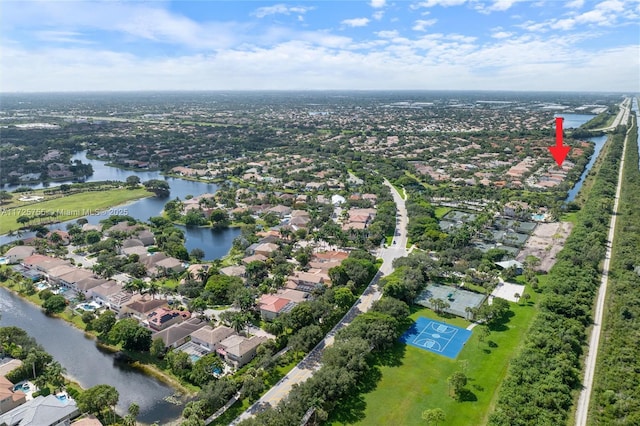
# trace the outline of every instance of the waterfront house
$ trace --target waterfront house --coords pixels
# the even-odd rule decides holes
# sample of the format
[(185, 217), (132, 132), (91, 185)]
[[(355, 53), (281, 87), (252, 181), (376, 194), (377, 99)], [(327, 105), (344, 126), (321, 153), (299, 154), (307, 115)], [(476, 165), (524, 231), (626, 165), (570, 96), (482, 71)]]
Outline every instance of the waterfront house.
[(26, 258), (33, 255), (35, 252), (35, 248), (32, 246), (21, 245), (19, 246), (15, 246), (8, 250), (3, 256), (6, 260), (7, 264), (15, 264), (20, 263)]
[(232, 328), (224, 326), (220, 326), (215, 328), (207, 325), (195, 331), (191, 335), (191, 341), (205, 348), (210, 352), (215, 351), (220, 343), (225, 339), (237, 333)]
[(110, 307), (109, 297), (123, 291), (123, 286), (115, 281), (110, 280), (93, 288), (88, 291), (88, 296), (93, 299), (98, 303), (103, 306)]
[(107, 282), (109, 280), (93, 276), (90, 276), (75, 283), (74, 291), (78, 292), (82, 292), (87, 298), (88, 296), (89, 290)]
[(148, 313), (146, 320), (142, 323), (146, 323), (153, 330), (158, 331), (166, 328), (176, 323), (179, 323), (190, 318), (191, 314), (187, 311), (174, 310), (167, 307), (160, 307)]
[(13, 426), (40, 426), (53, 425), (58, 426), (70, 424), (70, 420), (78, 416), (80, 413), (76, 405), (75, 401), (69, 398), (63, 401), (52, 395), (44, 396), (40, 395), (33, 399), (28, 401), (0, 416), (0, 425)]
[(62, 266), (52, 269), (49, 274), (49, 281), (52, 283), (74, 289), (76, 289), (78, 283), (88, 278), (94, 277), (94, 273), (88, 270), (74, 267)]
[(166, 348), (176, 348), (185, 343), (191, 334), (201, 328), (207, 325), (206, 322), (197, 317), (193, 317), (180, 323), (174, 324), (162, 330), (156, 332), (152, 334), (152, 340), (159, 339), (161, 338)]
[(121, 316), (129, 316), (141, 321), (146, 320), (149, 313), (162, 306), (166, 305), (166, 301), (161, 299), (155, 299), (147, 296), (141, 297), (140, 296), (131, 300), (123, 305), (120, 312)]
[(17, 359), (6, 358), (2, 358), (1, 360), (0, 358), (0, 376), (5, 376), (12, 371), (22, 366), (23, 364), (21, 360)]
[(70, 262), (65, 260), (48, 256), (38, 254), (34, 254), (25, 258), (22, 264), (30, 269), (34, 269), (43, 273), (48, 274), (50, 270), (54, 268), (62, 265), (66, 265), (71, 266)]
[(0, 376), (0, 414), (3, 414), (9, 411), (26, 402), (26, 394), (20, 390), (14, 391), (14, 384), (3, 376)]
[(226, 362), (235, 367), (239, 368), (245, 365), (255, 357), (257, 348), (262, 343), (268, 339), (262, 336), (254, 336), (250, 338), (237, 335), (233, 335), (221, 341), (216, 351), (216, 352), (223, 356)]

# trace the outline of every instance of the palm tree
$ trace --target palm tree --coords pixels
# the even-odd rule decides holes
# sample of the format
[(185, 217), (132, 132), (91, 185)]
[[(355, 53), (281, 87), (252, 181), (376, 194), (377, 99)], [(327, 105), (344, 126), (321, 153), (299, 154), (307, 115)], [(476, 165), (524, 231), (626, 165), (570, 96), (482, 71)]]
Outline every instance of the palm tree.
[(203, 283), (206, 283), (209, 277), (209, 268), (208, 268), (204, 266), (198, 270), (197, 274), (196, 274), (198, 279)]
[(248, 322), (246, 316), (242, 313), (239, 312), (233, 316), (231, 320), (231, 325), (234, 330), (238, 333), (240, 333), (244, 328), (246, 323)]
[(157, 281), (152, 281), (149, 285), (147, 292), (151, 295), (154, 300), (156, 295), (160, 292), (160, 287)]

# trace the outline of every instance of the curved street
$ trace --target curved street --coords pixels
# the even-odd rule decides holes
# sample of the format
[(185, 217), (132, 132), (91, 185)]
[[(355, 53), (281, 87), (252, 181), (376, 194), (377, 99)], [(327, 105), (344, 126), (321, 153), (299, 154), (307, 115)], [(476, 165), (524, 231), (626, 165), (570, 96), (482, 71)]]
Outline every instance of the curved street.
[(383, 262), (378, 272), (359, 298), (341, 320), (309, 354), (284, 377), (248, 409), (230, 424), (235, 425), (270, 407), (274, 407), (288, 395), (293, 385), (301, 383), (311, 377), (315, 371), (320, 370), (322, 354), (325, 348), (333, 344), (334, 336), (336, 332), (351, 323), (356, 316), (369, 310), (374, 302), (382, 297), (381, 289), (377, 285), (380, 278), (391, 273), (393, 269), (393, 260), (407, 255), (407, 229), (408, 219), (405, 201), (401, 195), (386, 178), (383, 183), (390, 188), (396, 207), (396, 228), (393, 242), (389, 247), (381, 248), (378, 253)]

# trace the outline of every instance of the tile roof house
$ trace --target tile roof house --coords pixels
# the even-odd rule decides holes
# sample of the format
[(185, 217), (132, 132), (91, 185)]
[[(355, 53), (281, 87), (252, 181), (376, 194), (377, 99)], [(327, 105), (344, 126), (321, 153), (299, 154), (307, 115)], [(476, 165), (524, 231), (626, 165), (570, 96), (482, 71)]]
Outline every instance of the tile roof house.
[(254, 261), (259, 261), (263, 262), (267, 260), (267, 257), (263, 255), (259, 254), (254, 255), (250, 256), (249, 256), (242, 259), (241, 262), (246, 265)]
[(35, 248), (31, 246), (22, 245), (18, 246), (15, 246), (8, 250), (3, 256), (8, 264), (14, 264), (22, 262), (26, 258), (33, 255), (35, 252)]
[(112, 280), (110, 280), (93, 288), (88, 291), (88, 296), (94, 300), (101, 305), (106, 306), (110, 306), (109, 297), (119, 292), (123, 291), (123, 286), (120, 284)]
[(262, 336), (255, 336), (248, 338), (237, 335), (233, 335), (221, 341), (216, 352), (223, 356), (226, 362), (238, 368), (242, 367), (254, 358), (256, 354), (256, 350), (259, 345), (267, 340), (267, 338)]
[(136, 236), (136, 238), (142, 242), (144, 246), (148, 246), (156, 244), (155, 243), (155, 237), (153, 233), (151, 231), (147, 230), (143, 230), (139, 232), (138, 232)]
[(38, 270), (42, 272), (47, 273), (52, 269), (58, 266), (65, 265), (71, 265), (68, 261), (61, 259), (43, 255), (37, 254), (33, 255), (25, 258), (22, 264), (29, 268)]
[(108, 280), (103, 278), (99, 278), (94, 276), (90, 276), (75, 283), (75, 291), (81, 291), (87, 296), (90, 289), (91, 289), (107, 282)]
[(194, 332), (208, 324), (197, 317), (193, 317), (181, 323), (174, 324), (162, 330), (155, 332), (152, 336), (153, 341), (154, 339), (161, 338), (166, 348), (176, 348), (186, 342), (188, 337)]
[(255, 255), (259, 254), (264, 256), (268, 256), (272, 253), (279, 250), (279, 246), (277, 244), (271, 243), (262, 243), (257, 246), (254, 250)]
[(3, 414), (9, 411), (26, 402), (26, 395), (22, 390), (14, 391), (14, 384), (3, 376), (0, 376), (0, 414)]
[(103, 426), (103, 424), (96, 418), (92, 416), (90, 416), (75, 421), (70, 425), (73, 426)]
[(140, 297), (134, 300), (131, 300), (123, 305), (120, 312), (122, 316), (130, 316), (142, 321), (147, 318), (147, 315), (157, 308), (166, 305), (166, 301), (161, 299), (156, 299), (144, 296), (146, 297)]
[(273, 320), (282, 313), (290, 311), (297, 303), (290, 300), (273, 295), (266, 294), (261, 296), (258, 304), (262, 318), (266, 320)]
[(65, 268), (65, 265), (60, 267), (56, 268), (49, 274), (50, 281), (56, 281), (57, 284), (65, 286), (71, 288), (75, 289), (78, 283), (88, 278), (94, 277), (94, 273), (88, 270), (74, 267), (70, 270), (57, 276), (53, 275), (53, 271), (58, 271), (62, 268)]
[(207, 349), (211, 352), (216, 350), (220, 342), (232, 335), (236, 334), (232, 328), (224, 326), (221, 326), (214, 328), (208, 325), (206, 325), (191, 334), (191, 341)]
[(179, 323), (191, 317), (191, 314), (187, 311), (174, 310), (167, 307), (160, 307), (147, 314), (146, 322), (151, 329), (157, 331), (164, 329), (176, 323)]
[(162, 275), (165, 271), (170, 272), (182, 272), (185, 268), (182, 261), (172, 257), (168, 257), (158, 261), (152, 266), (148, 268), (148, 275), (153, 276)]
[(4, 358), (2, 362), (1, 364), (0, 362), (0, 376), (4, 376), (6, 375), (17, 368), (21, 367), (23, 364), (21, 360), (17, 359), (12, 359)]
[(70, 419), (77, 417), (80, 413), (74, 400), (70, 399), (62, 401), (52, 394), (45, 397), (40, 395), (32, 399), (0, 416), (0, 425), (15, 426), (29, 426), (70, 425)]
[(224, 275), (229, 276), (244, 277), (246, 274), (246, 267), (242, 265), (238, 265), (240, 266), (231, 266), (225, 267), (220, 269), (219, 272)]

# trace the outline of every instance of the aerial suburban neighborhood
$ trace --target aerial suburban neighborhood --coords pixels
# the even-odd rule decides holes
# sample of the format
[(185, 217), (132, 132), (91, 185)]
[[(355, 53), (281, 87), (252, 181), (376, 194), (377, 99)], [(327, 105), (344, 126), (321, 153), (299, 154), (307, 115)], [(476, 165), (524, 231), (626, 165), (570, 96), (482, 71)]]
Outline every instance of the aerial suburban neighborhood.
[[(13, 135), (7, 151), (20, 150), (23, 136), (34, 130), (53, 141), (60, 130), (93, 129), (86, 138), (81, 131), (72, 144), (42, 151), (41, 164), (62, 158), (86, 173), (76, 182), (45, 176), (53, 185), (37, 187), (43, 176), (27, 181), (7, 181), (9, 190), (3, 190), (3, 286), (21, 295), (52, 317), (62, 318), (81, 330), (122, 363), (137, 366), (144, 380), (161, 380), (169, 390), (161, 399), (173, 414), (154, 420), (148, 411), (140, 421), (187, 424), (275, 423), (337, 421), (350, 406), (333, 399), (316, 408), (298, 400), (303, 389), (317, 387), (360, 357), (360, 367), (348, 369), (353, 381), (374, 365), (383, 370), (377, 389), (363, 392), (366, 398), (392, 398), (395, 371), (428, 360), (443, 371), (434, 374), (435, 388), (449, 388), (441, 407), (415, 406), (419, 415), (457, 418), (453, 409), (473, 395), (474, 405), (490, 403), (495, 388), (512, 386), (515, 372), (484, 380), (483, 389), (468, 384), (492, 364), (506, 370), (521, 343), (533, 337), (537, 312), (552, 309), (556, 264), (565, 262), (572, 232), (585, 226), (580, 215), (589, 199), (584, 184), (596, 190), (598, 175), (588, 172), (608, 136), (588, 124), (594, 120), (615, 122), (630, 114), (631, 98), (599, 98), (589, 105), (566, 98), (561, 111), (584, 117), (582, 125), (567, 128), (570, 154), (560, 168), (547, 153), (556, 105), (544, 97), (493, 104), (480, 99), (443, 97), (407, 103), (391, 96), (336, 108), (326, 99), (319, 115), (294, 101), (278, 106), (282, 130), (265, 129), (242, 145), (223, 144), (211, 151), (210, 140), (225, 140), (245, 125), (232, 117), (245, 112), (229, 103), (222, 121), (219, 114), (190, 116), (188, 111), (174, 111), (150, 118), (141, 103), (130, 120), (100, 120), (109, 113), (102, 104), (69, 114), (8, 108), (4, 115), (18, 123), (33, 121), (51, 126), (5, 126), (2, 132)], [(49, 411), (65, 419), (111, 423), (108, 415), (134, 422), (140, 408), (133, 398), (129, 407), (118, 406), (116, 383), (86, 389), (65, 381), (68, 370), (47, 354), (40, 368), (29, 372), (24, 353), (4, 345), (3, 414), (20, 417)], [(407, 363), (400, 367), (377, 360), (377, 353), (395, 353), (402, 346)], [(581, 261), (599, 262), (601, 253), (595, 244), (579, 250)], [(499, 399), (491, 423), (508, 417), (509, 401)], [(514, 105), (521, 116), (516, 129), (505, 129), (503, 122)], [(92, 405), (95, 392), (106, 392), (112, 399), (111, 408)], [(153, 135), (168, 133), (187, 137), (183, 146)], [(366, 407), (358, 416), (379, 416), (376, 404)], [(610, 127), (609, 142), (624, 133), (624, 127)], [(6, 340), (26, 339), (9, 328)], [(254, 116), (257, 122), (273, 119), (271, 112)], [(185, 118), (212, 123), (216, 126), (187, 124)], [(110, 173), (121, 178), (95, 180)], [(360, 120), (347, 120), (356, 110)], [(303, 114), (312, 119), (301, 127)], [(104, 197), (109, 204), (92, 205)], [(450, 123), (442, 117), (459, 116)]]
[(563, 2), (504, 0), (453, 0), (320, 2), (110, 1), (6, 1), (0, 15), (0, 404), (0, 426), (421, 426), (640, 425), (640, 147), (638, 125), (640, 82), (640, 5), (637, 0), (575, 0)]

